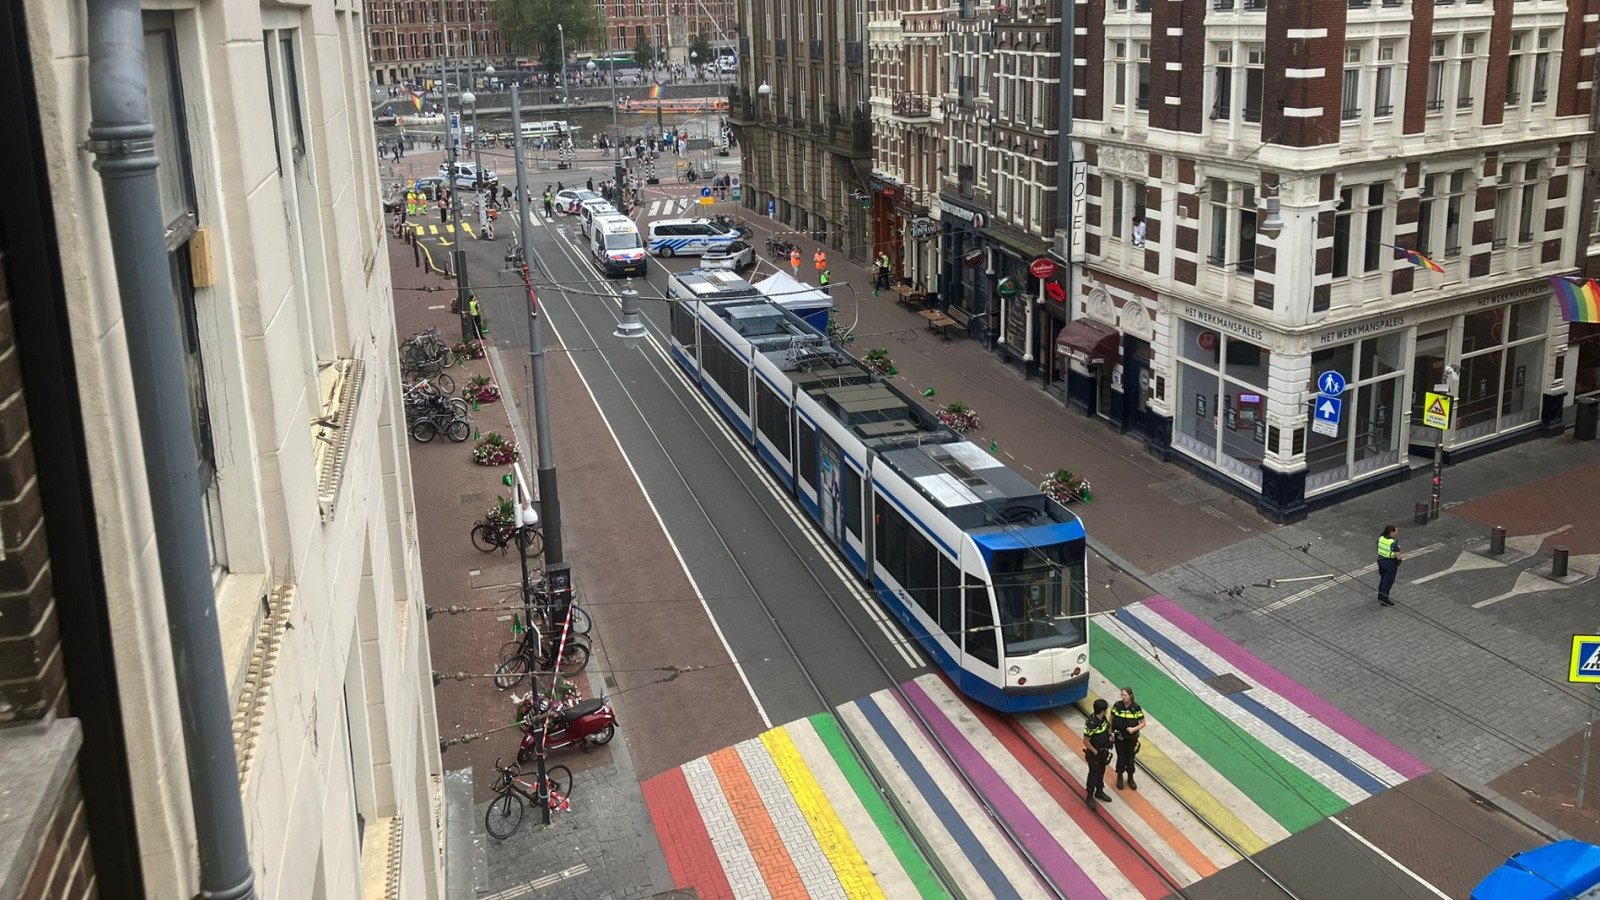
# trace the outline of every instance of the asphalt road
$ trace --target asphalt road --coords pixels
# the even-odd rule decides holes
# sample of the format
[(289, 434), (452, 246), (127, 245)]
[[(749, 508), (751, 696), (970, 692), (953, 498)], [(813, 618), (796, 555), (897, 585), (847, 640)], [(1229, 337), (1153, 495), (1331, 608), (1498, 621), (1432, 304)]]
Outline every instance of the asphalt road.
[[(611, 335), (621, 314), (617, 293), (625, 284), (601, 276), (566, 233), (578, 223), (561, 217), (558, 226), (532, 228), (536, 289), (545, 314), (547, 351), (567, 350), (629, 461), (769, 721), (778, 724), (824, 710), (818, 691), (829, 704), (845, 702), (915, 675), (923, 660), (913, 646), (900, 647), (903, 634), (886, 622), (830, 551), (823, 549), (786, 499), (666, 355), (666, 306), (658, 298), (664, 295), (666, 272), (652, 259), (649, 279), (635, 279), (650, 336), (633, 344)], [(526, 371), (527, 330), (519, 279), (504, 269), (503, 257), (513, 232), (502, 224), (499, 242), (468, 241), (468, 271), (513, 381)], [(566, 180), (583, 178), (579, 169)]]

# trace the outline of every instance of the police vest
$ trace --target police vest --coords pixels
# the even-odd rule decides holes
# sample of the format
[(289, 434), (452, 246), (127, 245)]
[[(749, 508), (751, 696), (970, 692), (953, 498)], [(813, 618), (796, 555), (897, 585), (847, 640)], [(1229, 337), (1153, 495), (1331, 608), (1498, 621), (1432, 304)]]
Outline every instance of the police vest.
[(1110, 714), (1119, 737), (1127, 737), (1123, 733), (1143, 722), (1145, 713), (1136, 701), (1125, 707), (1120, 701), (1111, 707)]
[(1085, 728), (1083, 734), (1084, 738), (1094, 747), (1104, 749), (1109, 743), (1109, 736), (1110, 726), (1107, 720), (1095, 717), (1091, 717), (1086, 720)]
[(1377, 554), (1380, 559), (1392, 559), (1396, 558), (1396, 554), (1397, 540), (1385, 536), (1378, 539), (1377, 544)]

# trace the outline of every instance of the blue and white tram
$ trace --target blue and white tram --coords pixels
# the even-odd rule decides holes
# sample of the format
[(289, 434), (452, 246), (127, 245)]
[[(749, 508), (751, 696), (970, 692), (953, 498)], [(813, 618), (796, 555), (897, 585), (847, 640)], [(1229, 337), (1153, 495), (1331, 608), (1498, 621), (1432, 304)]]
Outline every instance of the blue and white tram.
[(824, 335), (773, 301), (745, 296), (724, 299), (675, 291), (671, 310), (672, 354), (856, 571), (965, 694), (1004, 712), (1058, 707), (1085, 697), (1088, 679), (1086, 538), (1078, 518), (830, 343)]

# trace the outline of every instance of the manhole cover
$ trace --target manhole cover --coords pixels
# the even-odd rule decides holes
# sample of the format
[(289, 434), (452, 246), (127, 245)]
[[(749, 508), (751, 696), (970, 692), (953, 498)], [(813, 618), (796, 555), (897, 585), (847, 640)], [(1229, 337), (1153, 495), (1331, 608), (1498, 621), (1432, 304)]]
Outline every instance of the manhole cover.
[(1237, 676), (1231, 673), (1225, 673), (1206, 679), (1205, 683), (1210, 686), (1220, 694), (1225, 695), (1240, 693), (1249, 690), (1250, 686)]
[(679, 889), (671, 890), (653, 895), (651, 900), (698, 900), (698, 893), (696, 889), (691, 888), (687, 889)]
[(483, 493), (467, 493), (460, 495), (460, 502), (464, 504), (475, 503), (482, 503), (486, 498)]

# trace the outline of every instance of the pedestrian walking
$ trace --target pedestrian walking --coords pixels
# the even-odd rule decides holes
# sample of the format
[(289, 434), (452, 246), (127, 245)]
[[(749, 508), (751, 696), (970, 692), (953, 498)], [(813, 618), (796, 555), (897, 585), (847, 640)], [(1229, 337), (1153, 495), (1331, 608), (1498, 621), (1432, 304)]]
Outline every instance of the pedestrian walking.
[(1391, 524), (1384, 527), (1377, 541), (1377, 562), (1379, 574), (1378, 601), (1385, 606), (1393, 606), (1395, 602), (1391, 599), (1390, 594), (1403, 558), (1397, 538), (1397, 527)]
[(831, 286), (830, 288), (831, 276), (830, 271), (825, 269), (819, 273), (819, 279), (821, 290), (831, 297)]
[(813, 256), (814, 267), (819, 274), (827, 268), (827, 260), (825, 252), (819, 247), (815, 252)]
[(793, 277), (798, 280), (802, 258), (801, 253), (798, 247), (793, 247), (790, 253), (790, 263), (792, 270)]
[(587, 190), (591, 193), (595, 193), (595, 185), (592, 177), (589, 177), (586, 183)]
[(1112, 798), (1104, 791), (1104, 773), (1112, 758), (1112, 744), (1111, 727), (1106, 717), (1107, 701), (1102, 698), (1094, 700), (1093, 713), (1086, 718), (1083, 734), (1083, 752), (1088, 765), (1088, 774), (1086, 782), (1086, 803), (1092, 809), (1096, 806), (1096, 801), (1111, 802)]
[(1128, 789), (1137, 791), (1135, 759), (1140, 746), (1140, 733), (1146, 725), (1145, 713), (1135, 699), (1133, 688), (1124, 686), (1121, 690), (1120, 699), (1111, 707), (1110, 718), (1113, 729), (1113, 739), (1116, 761), (1116, 788), (1123, 789), (1125, 777)]
[(438, 202), (440, 222), (444, 224), (448, 222), (448, 200), (442, 197)]

